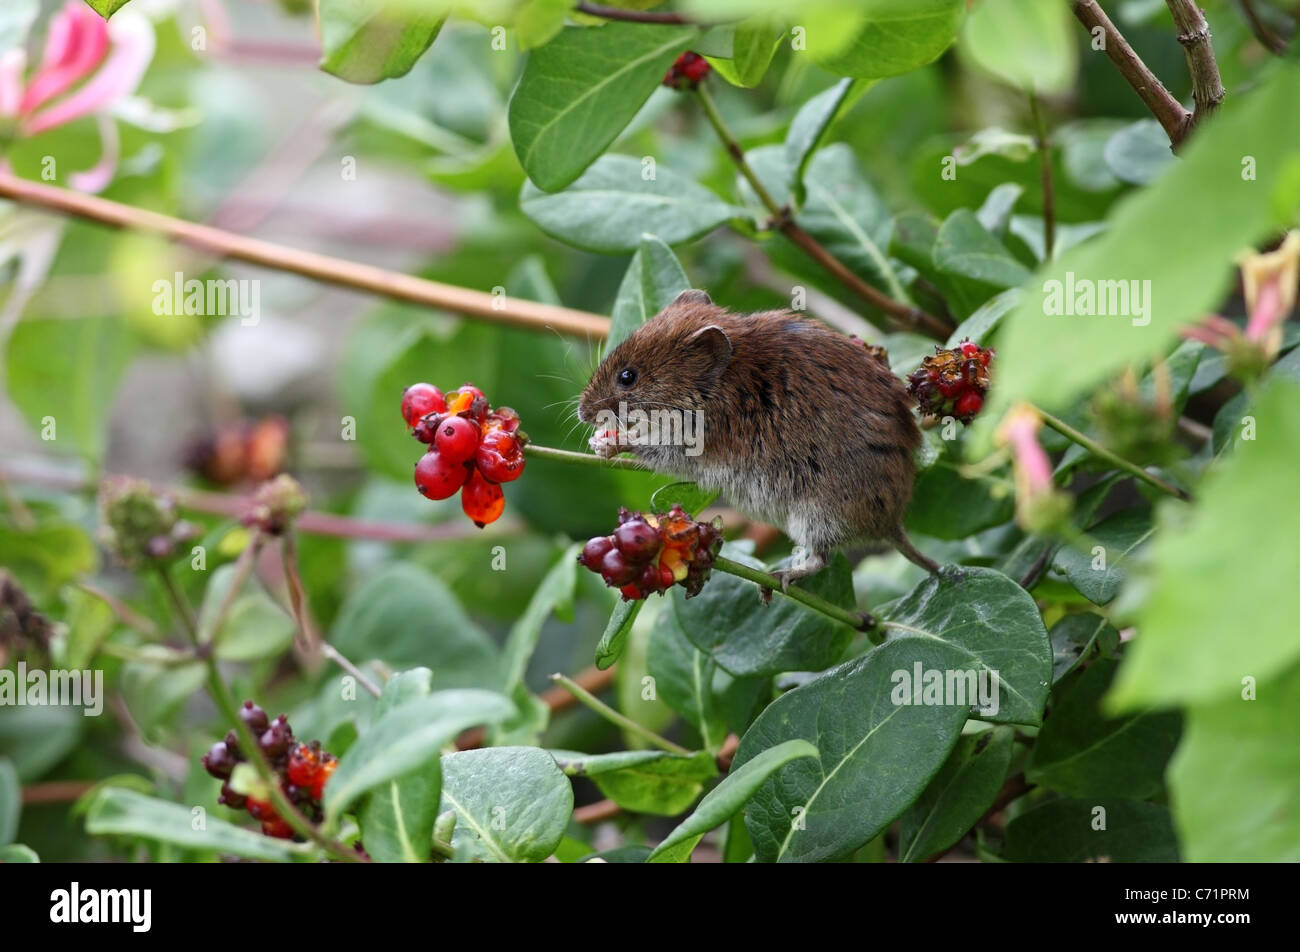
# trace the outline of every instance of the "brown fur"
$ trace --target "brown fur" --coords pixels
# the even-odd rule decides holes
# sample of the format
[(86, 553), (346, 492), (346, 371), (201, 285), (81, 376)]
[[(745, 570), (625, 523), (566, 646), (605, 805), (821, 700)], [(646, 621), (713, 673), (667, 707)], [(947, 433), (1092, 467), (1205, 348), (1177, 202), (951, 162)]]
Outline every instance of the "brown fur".
[[(832, 550), (851, 542), (875, 539), (888, 540), (913, 561), (933, 571), (937, 566), (911, 546), (901, 526), (914, 481), (913, 454), (921, 439), (903, 383), (858, 343), (812, 320), (784, 311), (739, 315), (713, 304), (704, 292), (689, 290), (614, 349), (601, 364), (582, 394), (578, 416), (588, 423), (625, 400), (629, 410), (665, 408), (702, 411), (704, 426), (703, 453), (691, 458), (681, 446), (636, 446), (633, 451), (653, 468), (723, 492), (731, 503), (751, 515), (780, 526), (813, 557), (812, 572)], [(632, 387), (620, 386), (617, 375), (629, 366), (638, 373)]]

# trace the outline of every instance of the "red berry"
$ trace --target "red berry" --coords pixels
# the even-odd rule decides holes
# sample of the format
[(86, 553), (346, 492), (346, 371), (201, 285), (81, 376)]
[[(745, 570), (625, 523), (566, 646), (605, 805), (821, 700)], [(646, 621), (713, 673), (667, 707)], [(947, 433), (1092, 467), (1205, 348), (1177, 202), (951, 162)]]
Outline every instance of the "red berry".
[(982, 409), (983, 399), (981, 395), (972, 391), (968, 391), (957, 400), (954, 407), (954, 416), (967, 422), (971, 419)]
[(489, 430), (483, 437), (476, 454), (477, 467), (484, 477), (493, 482), (500, 483), (512, 481), (521, 475), (524, 467), (524, 459), (521, 446), (515, 436), (501, 430)]
[(282, 839), (292, 839), (295, 834), (293, 829), (288, 822), (277, 816), (262, 821), (262, 831), (264, 835)]
[(594, 537), (586, 543), (579, 557), (579, 561), (586, 567), (595, 571), (599, 571), (602, 559), (613, 547), (613, 543), (610, 537)]
[(938, 388), (941, 394), (946, 398), (951, 398), (955, 397), (965, 389), (966, 385), (965, 381), (960, 378), (951, 379), (941, 378), (938, 382)]
[(648, 594), (659, 590), (661, 586), (661, 569), (656, 563), (651, 563), (646, 565), (641, 572), (637, 582), (640, 589), (644, 592)]
[(659, 585), (661, 589), (666, 590), (674, 584), (675, 578), (672, 570), (665, 566), (660, 566), (658, 570), (659, 574)]
[(960, 350), (963, 357), (969, 358), (974, 357), (980, 353), (980, 348), (975, 343), (968, 341), (963, 341), (960, 345)]
[(605, 554), (600, 563), (600, 572), (607, 585), (614, 587), (626, 585), (634, 579), (639, 571), (637, 565), (628, 562), (617, 549), (612, 549)]
[(252, 818), (262, 820), (277, 816), (270, 801), (260, 800), (249, 796), (246, 801), (246, 805), (247, 811)]
[(300, 743), (291, 750), (288, 761), (287, 774), (290, 783), (300, 787), (309, 788), (314, 781), (319, 770), (319, 758), (317, 752), (307, 745)]
[(498, 407), (486, 416), (485, 425), (486, 430), (500, 429), (508, 433), (514, 433), (518, 428), (520, 420), (518, 413), (510, 407)]
[(453, 495), (464, 485), (467, 475), (466, 469), (462, 464), (452, 462), (437, 451), (431, 449), (416, 463), (414, 477), (417, 488), (426, 498), (441, 500), (449, 498)]
[(705, 78), (710, 70), (710, 65), (704, 58), (693, 52), (688, 51), (681, 54), (668, 70), (663, 80), (663, 84), (675, 89), (692, 88)]
[(634, 584), (629, 584), (621, 587), (620, 592), (624, 601), (633, 600), (638, 600), (645, 597), (639, 588)]
[(659, 551), (661, 544), (660, 533), (643, 520), (631, 520), (621, 525), (615, 530), (614, 537), (615, 544), (623, 555), (630, 560), (643, 562)]
[(450, 463), (462, 463), (474, 457), (480, 442), (480, 428), (464, 417), (452, 416), (444, 419), (437, 429), (434, 445), (439, 453)]
[(497, 520), (504, 510), (504, 495), (499, 485), (488, 481), (476, 469), (469, 477), (462, 490), (462, 507), (467, 516), (480, 528)]
[(218, 803), (222, 804), (237, 810), (245, 807), (247, 800), (245, 796), (235, 792), (227, 783), (222, 786), (218, 800)]
[(430, 384), (421, 382), (408, 387), (403, 394), (401, 408), (403, 418), (410, 427), (415, 427), (419, 420), (428, 413), (445, 411), (446, 407), (442, 392)]

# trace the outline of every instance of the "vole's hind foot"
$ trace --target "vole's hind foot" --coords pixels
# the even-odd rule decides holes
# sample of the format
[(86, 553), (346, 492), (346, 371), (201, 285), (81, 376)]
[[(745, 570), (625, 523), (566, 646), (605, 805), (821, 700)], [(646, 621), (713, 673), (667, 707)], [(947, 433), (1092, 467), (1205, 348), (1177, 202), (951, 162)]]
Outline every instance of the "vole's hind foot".
[(890, 541), (893, 546), (910, 561), (923, 568), (934, 575), (940, 571), (940, 565), (932, 560), (915, 548), (901, 526), (896, 531), (895, 535)]
[(814, 552), (795, 559), (794, 563), (788, 568), (778, 570), (772, 573), (781, 583), (782, 591), (787, 592), (790, 582), (810, 576), (824, 568), (827, 563), (825, 557), (820, 553)]

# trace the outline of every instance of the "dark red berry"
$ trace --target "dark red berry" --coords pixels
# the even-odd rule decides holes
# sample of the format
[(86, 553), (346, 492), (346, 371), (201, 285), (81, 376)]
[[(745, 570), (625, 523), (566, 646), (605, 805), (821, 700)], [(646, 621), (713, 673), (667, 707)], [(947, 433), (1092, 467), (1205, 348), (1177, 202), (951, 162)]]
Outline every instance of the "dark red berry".
[(290, 839), (294, 837), (294, 831), (292, 827), (288, 822), (277, 816), (273, 816), (262, 821), (262, 830), (263, 834), (271, 837), (283, 839)]
[(616, 549), (612, 549), (605, 554), (600, 563), (600, 573), (608, 586), (617, 587), (625, 585), (632, 581), (638, 573), (638, 566), (626, 560), (620, 551)]
[(480, 442), (480, 428), (464, 417), (452, 416), (444, 419), (437, 429), (434, 445), (439, 453), (450, 463), (462, 463), (474, 457)]
[(619, 526), (614, 532), (614, 543), (627, 559), (639, 562), (643, 562), (653, 556), (661, 546), (660, 533), (643, 520), (631, 520)]
[(620, 592), (624, 601), (638, 600), (644, 597), (643, 593), (640, 590), (635, 584), (629, 584), (620, 588)]
[(279, 715), (262, 734), (259, 740), (259, 745), (266, 756), (270, 758), (277, 758), (287, 753), (294, 739), (285, 715)]
[(237, 760), (224, 742), (218, 742), (202, 757), (201, 762), (206, 771), (215, 778), (225, 780), (230, 777)]
[(431, 413), (420, 419), (413, 428), (412, 435), (421, 442), (427, 444), (433, 444), (437, 430), (445, 417), (440, 413)]
[(237, 733), (232, 728), (227, 734), (224, 740), (226, 746), (232, 755), (238, 760), (242, 760), (243, 756), (239, 746), (238, 737)]
[(609, 537), (595, 537), (587, 542), (579, 556), (579, 561), (586, 567), (599, 572), (602, 558), (613, 548), (613, 540)]
[(676, 89), (690, 89), (698, 85), (710, 71), (710, 65), (701, 55), (688, 51), (680, 55), (667, 72), (663, 80), (663, 85)]
[(219, 803), (236, 810), (244, 808), (247, 801), (245, 796), (234, 791), (227, 783), (222, 786), (218, 799)]
[(433, 412), (443, 412), (446, 408), (442, 391), (430, 384), (421, 382), (412, 385), (405, 390), (402, 397), (401, 410), (403, 418), (410, 427), (415, 427), (419, 420), (426, 415)]
[(246, 700), (239, 711), (240, 718), (254, 734), (259, 734), (269, 726), (269, 719), (265, 711), (250, 700)]
[(969, 358), (977, 356), (980, 352), (980, 348), (975, 343), (968, 341), (963, 341), (960, 345), (960, 350), (963, 357)]
[(319, 770), (319, 751), (301, 743), (293, 747), (289, 755), (286, 772), (289, 780), (292, 784), (308, 789), (314, 781)]
[(467, 476), (466, 468), (461, 464), (451, 462), (436, 450), (430, 450), (416, 464), (414, 476), (416, 487), (425, 497), (436, 500), (447, 499), (456, 493), (465, 483)]

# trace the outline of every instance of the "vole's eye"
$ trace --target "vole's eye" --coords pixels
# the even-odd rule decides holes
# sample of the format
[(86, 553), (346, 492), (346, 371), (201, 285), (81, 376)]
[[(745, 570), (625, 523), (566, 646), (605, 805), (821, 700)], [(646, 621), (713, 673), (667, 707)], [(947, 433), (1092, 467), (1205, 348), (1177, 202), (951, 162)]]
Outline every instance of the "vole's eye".
[(628, 367), (620, 371), (617, 377), (618, 384), (623, 387), (630, 387), (636, 382), (637, 376), (637, 372), (634, 368)]

